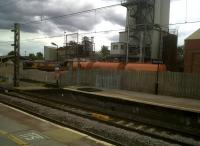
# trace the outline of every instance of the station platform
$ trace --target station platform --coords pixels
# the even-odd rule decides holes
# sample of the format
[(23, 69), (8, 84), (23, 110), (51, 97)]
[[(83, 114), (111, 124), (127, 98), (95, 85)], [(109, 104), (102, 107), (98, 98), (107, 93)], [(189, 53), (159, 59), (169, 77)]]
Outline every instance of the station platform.
[(86, 135), (58, 125), (49, 122), (38, 118), (8, 106), (0, 103), (0, 146), (110, 146), (112, 145), (98, 140)]
[(92, 88), (91, 87), (77, 86), (71, 86), (63, 88), (66, 90), (80, 92), (95, 95), (104, 96), (110, 98), (115, 98), (124, 100), (132, 102), (134, 102), (151, 105), (162, 107), (186, 111), (198, 113), (200, 113), (200, 100), (197, 99), (187, 98), (174, 97), (170, 96), (157, 95), (145, 93), (130, 91), (123, 90), (109, 89), (103, 89), (99, 91), (90, 92), (85, 90)]
[[(157, 95), (146, 93), (130, 91), (125, 90), (111, 89), (99, 89), (101, 91), (96, 91), (92, 92), (84, 90), (79, 90), (87, 88), (86, 89), (90, 88), (92, 89), (96, 89), (98, 88), (94, 88), (86, 86), (69, 86), (62, 88), (65, 90), (80, 92), (89, 94), (103, 96), (107, 97), (120, 99), (128, 101), (133, 102), (141, 103), (151, 105), (163, 107), (175, 109), (186, 111), (194, 112), (196, 113), (200, 113), (200, 99), (188, 98), (175, 97), (171, 96)], [(24, 91), (27, 90), (41, 90), (50, 89), (47, 87), (42, 86), (44, 85), (34, 83), (22, 82), (21, 81), (21, 86), (15, 89)]]

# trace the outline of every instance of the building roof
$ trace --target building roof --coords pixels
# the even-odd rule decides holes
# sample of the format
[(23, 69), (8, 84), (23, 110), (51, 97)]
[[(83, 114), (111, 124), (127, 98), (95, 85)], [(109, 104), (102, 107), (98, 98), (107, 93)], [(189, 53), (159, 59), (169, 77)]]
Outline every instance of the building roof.
[(187, 40), (200, 39), (200, 29), (199, 29), (193, 33), (188, 37), (185, 39)]

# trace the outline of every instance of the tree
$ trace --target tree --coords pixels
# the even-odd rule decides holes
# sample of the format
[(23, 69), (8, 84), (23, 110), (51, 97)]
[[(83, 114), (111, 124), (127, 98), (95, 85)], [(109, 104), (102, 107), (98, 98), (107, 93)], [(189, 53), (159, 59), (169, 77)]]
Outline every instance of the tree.
[(34, 53), (30, 53), (29, 56), (30, 59), (35, 60), (43, 60), (43, 54), (41, 52), (37, 52), (36, 55)]
[(15, 55), (15, 52), (13, 51), (11, 51), (7, 54), (10, 55)]
[(77, 44), (78, 43), (74, 41), (70, 41), (69, 44), (71, 46), (76, 46)]
[(184, 54), (184, 46), (178, 46), (177, 50), (177, 54), (181, 56), (185, 55)]
[(104, 44), (101, 48), (100, 55), (101, 53), (101, 58), (104, 59), (105, 59), (110, 56), (110, 50), (108, 50), (108, 46), (104, 46)]
[(30, 53), (29, 56), (30, 59), (35, 60), (36, 60), (36, 57), (34, 53)]
[(178, 46), (177, 51), (177, 66), (176, 64), (178, 71), (184, 72), (182, 71), (184, 71), (184, 46)]
[(37, 52), (36, 55), (36, 59), (39, 60), (43, 60), (43, 54), (41, 52)]

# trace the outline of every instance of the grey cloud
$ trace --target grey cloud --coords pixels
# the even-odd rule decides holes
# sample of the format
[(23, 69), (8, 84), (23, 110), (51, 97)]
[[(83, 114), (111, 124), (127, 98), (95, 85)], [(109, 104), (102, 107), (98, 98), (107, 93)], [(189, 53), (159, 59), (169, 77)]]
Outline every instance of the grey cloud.
[[(11, 25), (15, 22), (19, 22), (23, 23), (35, 20), (40, 20), (42, 18), (47, 18), (54, 17), (80, 11), (94, 8), (94, 4), (90, 2), (81, 3), (81, 0), (72, 1), (68, 0), (53, 0), (55, 1), (49, 0), (19, 0), (14, 2), (10, 5), (6, 5), (0, 8), (0, 28), (4, 28)], [(117, 14), (113, 8), (111, 10), (100, 13), (99, 17), (95, 19), (94, 13), (83, 14), (70, 17), (64, 17), (57, 19), (50, 19), (47, 24), (45, 21), (37, 24), (22, 25), (22, 31), (27, 32), (36, 32), (40, 31), (49, 34), (54, 33), (55, 30), (63, 30), (71, 32), (79, 30), (88, 31), (93, 29), (95, 25), (99, 23), (103, 20), (109, 21), (112, 23), (118, 24), (123, 26), (125, 22), (125, 18), (122, 17)], [(4, 4), (3, 0), (0, 0), (0, 4)]]
[(126, 18), (122, 15), (120, 15), (120, 14), (116, 12), (117, 10), (116, 8), (116, 11), (114, 10), (111, 9), (110, 11), (108, 8), (108, 10), (101, 14), (104, 19), (113, 23), (113, 24), (117, 24), (123, 26), (125, 26)]
[(109, 2), (107, 1), (112, 2), (122, 2), (122, 0), (104, 0), (102, 1), (106, 1)]
[(119, 40), (119, 35), (111, 35), (113, 36), (109, 37), (109, 40), (112, 42), (118, 42)]

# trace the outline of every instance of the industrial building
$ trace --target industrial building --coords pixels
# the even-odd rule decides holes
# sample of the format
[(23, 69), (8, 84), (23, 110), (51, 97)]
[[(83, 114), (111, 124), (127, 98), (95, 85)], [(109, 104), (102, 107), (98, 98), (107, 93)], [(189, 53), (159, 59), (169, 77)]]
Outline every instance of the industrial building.
[(114, 55), (116, 57), (120, 57), (122, 55), (126, 54), (127, 43), (122, 42), (119, 42), (115, 43), (111, 43), (112, 48), (111, 49), (111, 55)]
[(192, 34), (187, 38), (185, 40), (185, 46), (184, 50), (185, 48), (184, 61), (184, 68), (185, 72), (190, 73), (200, 73), (200, 29), (198, 30)]
[(85, 36), (85, 37), (82, 38), (82, 42), (80, 44), (76, 42), (72, 41), (68, 42), (65, 43), (65, 46), (58, 48), (58, 49), (54, 47), (45, 46), (44, 49), (44, 57), (46, 61), (56, 61), (63, 62), (69, 59), (80, 58), (91, 58), (94, 54), (94, 44), (93, 37), (91, 38)]
[(170, 0), (124, 0), (122, 3), (123, 6), (127, 8), (127, 15), (125, 32), (119, 32), (119, 42), (111, 43), (111, 54), (113, 57), (117, 57), (121, 56), (121, 58), (126, 58), (126, 60), (131, 60), (143, 62), (147, 60), (158, 59), (162, 59), (163, 52), (161, 43), (163, 38), (163, 36), (167, 35), (168, 27), (169, 21), (170, 4)]
[(178, 71), (178, 67), (177, 65), (178, 61), (177, 54), (177, 43), (178, 39), (177, 35), (171, 34), (167, 34), (169, 35), (164, 36), (162, 42), (163, 42), (162, 45), (162, 59), (164, 63), (167, 67), (168, 72), (169, 71), (174, 71), (172, 72)]
[(44, 46), (44, 59), (47, 60), (56, 60), (56, 54), (57, 48), (50, 46)]

